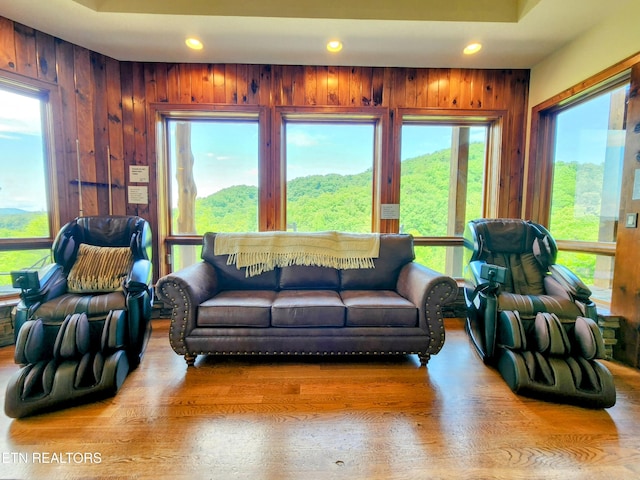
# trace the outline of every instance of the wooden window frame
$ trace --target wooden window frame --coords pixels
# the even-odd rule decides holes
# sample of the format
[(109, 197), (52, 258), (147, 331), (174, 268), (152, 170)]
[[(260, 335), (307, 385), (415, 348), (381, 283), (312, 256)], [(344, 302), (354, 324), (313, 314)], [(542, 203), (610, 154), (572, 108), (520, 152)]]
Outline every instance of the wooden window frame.
[[(532, 108), (529, 135), (529, 148), (525, 186), (523, 194), (523, 217), (544, 225), (549, 226), (551, 202), (551, 184), (553, 176), (553, 155), (555, 124), (555, 118), (558, 112), (570, 106), (578, 103), (623, 83), (625, 78), (629, 76), (631, 68), (640, 61), (640, 54), (628, 58), (561, 92)], [(589, 253), (611, 254), (615, 253), (615, 246), (602, 249), (599, 253), (594, 250), (595, 246), (586, 245), (587, 241), (584, 246), (569, 243), (565, 244), (567, 250), (582, 251)]]
[(387, 233), (397, 231), (397, 225), (394, 231), (392, 221), (382, 220), (380, 212), (382, 203), (392, 203), (384, 201), (389, 194), (387, 187), (388, 183), (381, 179), (389, 178), (386, 163), (382, 160), (388, 157), (389, 142), (385, 132), (389, 131), (390, 116), (389, 109), (384, 107), (374, 108), (324, 107), (288, 107), (280, 106), (274, 108), (273, 133), (273, 167), (271, 182), (273, 187), (274, 197), (270, 205), (274, 211), (274, 230), (286, 230), (286, 165), (285, 126), (287, 121), (330, 123), (372, 123), (374, 127), (374, 148), (371, 231)]
[[(504, 110), (484, 110), (480, 113), (476, 110), (398, 108), (395, 116), (397, 120), (394, 124), (394, 144), (396, 148), (393, 156), (395, 169), (394, 176), (398, 179), (397, 204), (400, 200), (399, 193), (399, 185), (401, 174), (401, 134), (402, 126), (408, 123), (417, 124), (468, 127), (482, 125), (488, 127), (487, 150), (485, 160), (483, 194), (483, 217), (496, 217), (499, 200), (501, 157), (500, 153), (505, 148), (503, 135), (504, 123), (508, 112)], [(455, 234), (446, 236), (430, 237), (417, 237), (413, 239), (416, 246), (435, 246), (458, 247), (463, 245), (463, 236)], [(459, 231), (459, 225), (454, 230)]]
[(25, 238), (0, 238), (0, 251), (15, 250), (24, 250), (50, 248), (57, 232), (60, 228), (56, 173), (56, 160), (59, 156), (56, 151), (56, 147), (61, 145), (61, 140), (55, 136), (60, 133), (55, 127), (56, 123), (55, 119), (60, 117), (61, 103), (57, 86), (46, 82), (25, 77), (7, 72), (0, 72), (0, 88), (13, 91), (18, 94), (28, 95), (40, 99), (44, 104), (42, 123), (42, 130), (44, 146), (43, 156), (44, 160), (45, 186), (48, 209), (49, 237)]
[[(7, 238), (0, 238), (0, 251), (33, 250), (50, 250), (56, 235), (60, 228), (60, 206), (58, 198), (57, 170), (56, 165), (57, 159), (64, 157), (61, 150), (63, 144), (61, 128), (55, 126), (61, 123), (55, 120), (61, 118), (62, 105), (58, 86), (51, 83), (3, 71), (0, 75), (0, 88), (40, 99), (44, 107), (42, 111), (42, 133), (44, 146), (43, 153), (46, 196), (48, 214), (49, 234), (45, 237)], [(18, 295), (11, 293), (9, 294), (0, 294), (0, 299), (12, 299)]]
[(182, 245), (202, 246), (202, 235), (194, 235), (172, 234), (171, 229), (170, 200), (169, 196), (170, 184), (168, 158), (168, 140), (166, 136), (166, 126), (169, 119), (195, 120), (199, 119), (224, 120), (254, 120), (258, 121), (259, 140), (258, 153), (259, 185), (258, 220), (259, 230), (266, 230), (268, 225), (265, 206), (268, 202), (270, 188), (266, 181), (270, 177), (268, 163), (270, 144), (268, 135), (269, 129), (269, 115), (266, 107), (233, 105), (153, 103), (149, 105), (150, 113), (150, 121), (154, 123), (148, 130), (153, 137), (149, 140), (156, 147), (157, 169), (157, 191), (159, 267), (159, 277), (168, 274), (171, 270), (171, 253), (173, 246)]

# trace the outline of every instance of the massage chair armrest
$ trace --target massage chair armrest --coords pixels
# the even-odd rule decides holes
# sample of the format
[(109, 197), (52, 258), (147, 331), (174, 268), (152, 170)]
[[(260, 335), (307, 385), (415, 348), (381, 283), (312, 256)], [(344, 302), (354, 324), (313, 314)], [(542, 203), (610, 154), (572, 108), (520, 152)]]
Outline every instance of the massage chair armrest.
[(134, 263), (124, 283), (124, 289), (128, 294), (132, 295), (149, 290), (149, 286), (151, 282), (152, 270), (152, 266), (151, 261), (144, 259), (137, 259)]
[(28, 269), (11, 272), (12, 279), (14, 288), (21, 288), (21, 293), (20, 295), (24, 305), (28, 308), (39, 305), (40, 303), (63, 294), (66, 290), (66, 278), (61, 265), (50, 263), (38, 269)]
[(474, 287), (485, 282), (480, 278), (482, 266), (487, 264), (487, 262), (483, 260), (476, 260), (470, 262), (465, 270), (465, 277), (466, 281), (474, 286)]
[(469, 262), (469, 271), (471, 275), (473, 283), (477, 286), (482, 284), (503, 285), (506, 283), (507, 268), (497, 265), (488, 263), (483, 260), (477, 260)]
[(465, 287), (464, 291), (466, 304), (469, 306), (473, 303), (477, 302), (477, 298), (496, 298), (505, 282), (507, 273), (507, 269), (501, 266), (490, 264), (483, 260), (476, 260), (469, 263), (466, 275)]
[(580, 300), (580, 301), (590, 303), (591, 290), (568, 268), (562, 265), (553, 264), (548, 267), (552, 278), (558, 282), (571, 296), (573, 298)]

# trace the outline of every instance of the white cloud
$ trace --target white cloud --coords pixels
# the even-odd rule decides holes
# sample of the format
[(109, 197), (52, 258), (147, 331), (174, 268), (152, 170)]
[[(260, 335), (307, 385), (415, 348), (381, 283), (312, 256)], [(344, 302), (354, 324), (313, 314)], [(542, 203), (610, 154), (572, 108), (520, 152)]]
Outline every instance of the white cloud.
[(286, 140), (288, 144), (299, 147), (310, 147), (320, 145), (322, 138), (318, 136), (311, 135), (305, 132), (292, 132), (287, 134)]
[(0, 132), (6, 132), (36, 135), (41, 135), (40, 101), (34, 98), (6, 91), (0, 90)]

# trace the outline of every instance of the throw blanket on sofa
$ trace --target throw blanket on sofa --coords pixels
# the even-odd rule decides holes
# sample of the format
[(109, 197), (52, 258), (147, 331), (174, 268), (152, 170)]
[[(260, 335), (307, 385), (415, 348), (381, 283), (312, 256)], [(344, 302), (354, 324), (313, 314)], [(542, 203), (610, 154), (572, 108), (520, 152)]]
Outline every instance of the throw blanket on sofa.
[(299, 233), (294, 232), (273, 231), (254, 233), (218, 233), (215, 238), (214, 255), (229, 255), (228, 264), (235, 263), (238, 269), (246, 267), (246, 276), (254, 276), (278, 267), (297, 265), (313, 265), (341, 269), (374, 268), (373, 259), (378, 257), (379, 253), (380, 238), (378, 234), (357, 234), (332, 231), (326, 232)]

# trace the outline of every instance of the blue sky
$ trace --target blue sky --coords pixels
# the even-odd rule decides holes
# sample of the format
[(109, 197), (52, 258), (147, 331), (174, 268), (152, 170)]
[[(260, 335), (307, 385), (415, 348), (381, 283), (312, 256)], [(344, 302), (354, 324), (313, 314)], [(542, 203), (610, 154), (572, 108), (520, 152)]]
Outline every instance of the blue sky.
[(602, 95), (587, 102), (576, 105), (560, 113), (557, 118), (556, 161), (586, 163), (603, 163), (608, 148), (617, 150), (618, 155), (622, 153), (626, 136), (624, 130), (610, 131), (608, 129), (611, 95)]
[(40, 101), (34, 98), (13, 94), (0, 89), (0, 208), (18, 208), (31, 211), (41, 211), (46, 210), (46, 199), (44, 171), (42, 167), (43, 163), (43, 148), (40, 118)]
[[(373, 167), (374, 135), (374, 124), (321, 123), (317, 122), (289, 122), (286, 127), (287, 175), (288, 180), (303, 176), (336, 173), (344, 175), (360, 173)], [(198, 197), (205, 197), (221, 189), (240, 184), (258, 186), (257, 159), (258, 129), (256, 124), (251, 122), (212, 122), (199, 121), (192, 123), (192, 150), (195, 158), (194, 175), (198, 188)], [(403, 131), (403, 159), (411, 158), (451, 146), (451, 127), (431, 127), (429, 135), (425, 136), (424, 127), (409, 127)], [(177, 185), (172, 178), (175, 190)], [(175, 130), (171, 127), (172, 136)]]
[[(37, 99), (0, 90), (0, 208), (21, 208), (27, 210), (42, 210), (46, 208), (43, 171), (40, 167), (43, 153), (40, 119), (40, 105)], [(287, 126), (287, 175), (289, 179), (307, 175), (332, 173), (347, 174), (359, 173), (372, 167), (373, 149), (373, 126), (369, 124), (304, 123), (290, 122)], [(216, 128), (211, 128), (211, 123), (202, 121), (192, 123), (193, 152), (195, 157), (195, 176), (198, 186), (198, 197), (205, 197), (223, 188), (241, 184), (258, 186), (257, 160), (258, 128), (255, 122), (218, 122)], [(609, 140), (609, 148), (619, 148), (624, 145), (624, 132), (607, 132), (609, 95), (572, 108), (559, 115), (556, 151), (558, 161), (601, 162)], [(450, 147), (450, 127), (430, 127), (426, 136), (424, 127), (416, 125), (402, 128), (402, 160)], [(482, 129), (474, 129), (472, 140), (482, 139)]]

